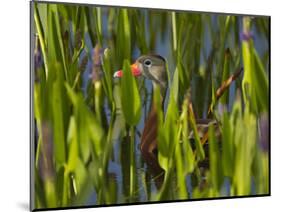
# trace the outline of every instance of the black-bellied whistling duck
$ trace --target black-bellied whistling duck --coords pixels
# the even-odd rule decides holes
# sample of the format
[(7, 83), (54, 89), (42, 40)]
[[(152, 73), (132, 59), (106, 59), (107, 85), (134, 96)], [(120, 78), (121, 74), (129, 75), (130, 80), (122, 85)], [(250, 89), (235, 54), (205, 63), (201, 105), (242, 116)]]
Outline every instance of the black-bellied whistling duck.
[[(164, 103), (168, 86), (168, 80), (166, 68), (166, 61), (162, 56), (158, 55), (143, 55), (138, 58), (135, 63), (131, 65), (132, 73), (135, 76), (143, 76), (148, 79), (152, 81), (153, 88), (160, 87), (160, 92), (162, 103), (162, 109), (164, 109)], [(141, 137), (141, 143), (140, 147), (142, 154), (146, 160), (150, 165), (155, 166), (154, 168), (158, 168), (158, 165), (154, 163), (157, 159), (154, 153), (157, 148), (157, 114), (154, 105), (152, 104), (148, 115), (145, 124)], [(196, 121), (198, 128), (206, 132), (207, 128), (211, 121), (210, 119), (197, 119)], [(114, 77), (122, 77), (122, 69), (114, 73)]]
[[(157, 143), (162, 141), (157, 141), (158, 117), (157, 119), (156, 107), (152, 104), (148, 115), (145, 124), (141, 137), (141, 143), (140, 147), (143, 157), (147, 163), (154, 176), (159, 176), (155, 178), (156, 187), (160, 188), (164, 179), (163, 176), (164, 171), (159, 165), (155, 152), (157, 149)], [(162, 103), (162, 109), (164, 109), (164, 103), (168, 86), (168, 80), (166, 68), (166, 62), (164, 58), (159, 55), (143, 55), (138, 58), (135, 63), (131, 65), (132, 74), (135, 76), (143, 76), (148, 79), (152, 81), (153, 89), (159, 87)], [(208, 128), (210, 124), (216, 124), (216, 121), (211, 119), (196, 119), (196, 123), (198, 131), (199, 136), (202, 144), (207, 141), (208, 137)], [(244, 68), (240, 68), (221, 84), (221, 87), (218, 88), (216, 92), (216, 98), (217, 100), (222, 96), (224, 92), (230, 85), (240, 74)], [(122, 77), (122, 70), (121, 70), (114, 73), (114, 77)], [(193, 138), (193, 132), (191, 131), (189, 138)], [(211, 108), (210, 106), (208, 113), (210, 115)], [(192, 106), (191, 104), (188, 106)]]
[[(168, 80), (166, 70), (166, 63), (164, 58), (158, 55), (145, 55), (139, 57), (134, 64), (131, 65), (132, 71), (133, 76), (143, 76), (148, 79), (152, 81), (153, 87), (159, 86), (162, 100), (162, 106), (163, 108), (165, 98), (168, 85)], [(143, 132), (142, 132), (140, 149), (143, 154), (152, 153), (156, 149), (157, 145), (157, 140), (156, 142), (157, 134), (157, 115), (154, 106), (152, 105), (149, 113), (146, 120)], [(122, 70), (115, 72), (114, 77), (122, 77)]]

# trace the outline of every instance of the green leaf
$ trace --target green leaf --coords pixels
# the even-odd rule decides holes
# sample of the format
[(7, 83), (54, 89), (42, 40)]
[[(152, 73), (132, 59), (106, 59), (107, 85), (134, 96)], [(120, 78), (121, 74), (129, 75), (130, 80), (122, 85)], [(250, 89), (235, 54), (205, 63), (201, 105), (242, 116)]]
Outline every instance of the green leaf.
[[(261, 61), (255, 49), (253, 40), (250, 38), (243, 41), (242, 44), (242, 50), (244, 66), (244, 77), (242, 82), (242, 86), (245, 103), (248, 107), (249, 106), (254, 113), (259, 114), (263, 112), (268, 111), (268, 106), (269, 104), (268, 99), (269, 95), (268, 82), (268, 78), (266, 75), (265, 70)], [(250, 29), (250, 20), (247, 16), (243, 20), (244, 33), (249, 35)]]
[[(188, 115), (188, 101), (189, 100), (185, 99), (182, 106), (182, 113), (180, 117), (180, 119), (182, 126), (182, 132), (181, 130), (182, 138), (181, 136), (182, 142), (182, 148), (184, 164), (184, 172), (185, 174), (190, 173), (192, 173), (195, 167), (195, 160), (194, 155), (189, 138), (189, 134)], [(180, 139), (177, 141), (180, 142)]]
[(148, 53), (148, 49), (146, 35), (146, 31), (145, 16), (140, 13), (136, 10), (132, 10), (132, 25), (135, 26), (135, 32), (136, 42), (138, 46), (139, 47), (141, 52), (144, 54)]
[(160, 166), (165, 170), (168, 171), (169, 165), (169, 161), (173, 159), (174, 149), (175, 151), (175, 146), (178, 141), (177, 140), (177, 127), (178, 111), (177, 106), (175, 102), (175, 100), (172, 95), (169, 101), (169, 103), (165, 119), (164, 124), (159, 123), (159, 120), (158, 122), (159, 126), (158, 131), (158, 157)]
[(218, 196), (220, 191), (220, 187), (221, 187), (223, 181), (222, 168), (221, 162), (222, 162), (220, 155), (221, 155), (219, 151), (218, 142), (215, 137), (214, 128), (213, 124), (212, 126), (211, 124), (208, 131), (209, 137), (209, 145), (210, 165), (210, 172), (211, 182), (213, 187), (215, 191), (215, 195)]
[(199, 160), (203, 160), (205, 157), (205, 153), (202, 145), (201, 142), (198, 132), (196, 123), (194, 115), (190, 110), (189, 115), (189, 122), (192, 130), (193, 130), (195, 142), (197, 153), (198, 151)]
[(256, 137), (256, 119), (254, 115), (250, 113), (249, 109), (246, 109), (244, 117), (240, 118), (236, 120), (235, 129), (235, 135), (234, 140), (236, 152), (235, 157), (234, 175), (233, 180), (234, 188), (235, 186), (236, 195), (249, 195), (251, 192), (251, 175), (252, 169), (251, 171), (255, 151)]
[(113, 89), (112, 74), (113, 76), (111, 65), (111, 59), (112, 59), (111, 55), (111, 51), (107, 48), (108, 49), (105, 49), (103, 58), (102, 59), (102, 64), (104, 76), (102, 79), (103, 87), (108, 98), (109, 98), (109, 102), (111, 102), (112, 103), (114, 101), (113, 96)]
[(254, 56), (254, 61), (256, 70), (254, 75), (253, 75), (255, 78), (255, 87), (257, 98), (258, 104), (260, 108), (261, 112), (264, 111), (268, 111), (269, 103), (269, 88), (268, 77), (266, 74), (265, 69), (258, 54), (256, 50), (255, 49), (253, 50)]
[[(48, 65), (47, 54), (47, 50), (45, 38), (45, 34), (44, 31), (46, 32), (47, 31), (42, 28), (46, 27), (46, 20), (47, 6), (45, 5), (35, 3), (34, 6), (34, 17), (36, 29), (39, 36), (40, 45), (42, 50), (42, 53), (44, 61), (45, 73), (47, 79), (48, 75)], [(40, 13), (38, 7), (41, 8), (41, 13)], [(40, 17), (40, 14), (43, 16), (43, 18)]]
[(77, 164), (77, 161), (79, 157), (79, 150), (77, 132), (77, 128), (74, 115), (70, 119), (68, 131), (68, 139), (67, 137), (69, 148), (68, 165), (68, 169), (70, 170), (74, 170)]
[(57, 164), (62, 165), (66, 162), (67, 153), (66, 152), (66, 142), (65, 135), (64, 118), (64, 114), (63, 110), (64, 110), (63, 104), (64, 106), (63, 97), (63, 90), (64, 92), (62, 81), (63, 80), (61, 75), (59, 74), (62, 70), (59, 65), (52, 68), (57, 71), (57, 77), (53, 83), (52, 90), (51, 98), (52, 108), (53, 129), (54, 137), (54, 147), (55, 157)]
[(128, 60), (124, 60), (123, 71), (123, 75), (121, 79), (121, 99), (122, 109), (126, 122), (131, 126), (135, 126), (139, 122), (141, 115), (141, 102), (139, 93), (135, 79), (131, 72), (130, 64)]
[(177, 102), (179, 94), (179, 72), (181, 72), (181, 70), (178, 70), (182, 67), (178, 66), (177, 66), (174, 73), (173, 78), (173, 80), (171, 88), (171, 92), (173, 95), (174, 100), (175, 98), (175, 102)]
[(97, 39), (99, 44), (102, 45), (102, 37), (103, 39), (102, 32), (102, 20), (101, 11), (101, 7), (95, 7), (97, 8), (93, 8), (93, 14), (95, 22), (95, 30), (97, 35)]
[(66, 83), (65, 85), (68, 95), (72, 102), (74, 109), (75, 120), (77, 124), (78, 129), (77, 134), (79, 142), (79, 151), (82, 156), (83, 161), (86, 162), (89, 158), (92, 151), (97, 157), (102, 153), (103, 145), (102, 141), (103, 135), (103, 131), (101, 127), (98, 123), (96, 116), (90, 111), (85, 103), (81, 94), (76, 94), (70, 86)]
[(235, 150), (233, 140), (233, 125), (231, 122), (230, 118), (226, 112), (223, 114), (222, 129), (222, 161), (223, 171), (225, 176), (232, 177), (233, 173), (234, 165), (234, 158)]
[[(230, 75), (230, 62), (231, 56), (230, 51), (228, 48), (225, 52), (224, 57), (223, 70), (223, 74), (221, 83), (228, 79), (228, 78)], [(224, 105), (228, 105), (229, 99), (229, 89), (227, 89), (221, 97), (219, 101), (220, 102)]]
[(117, 26), (118, 24), (117, 33), (117, 39), (116, 46), (117, 56), (117, 61), (122, 61), (125, 59), (130, 59), (131, 55), (131, 28), (127, 9), (120, 9), (119, 12), (117, 19), (118, 21)]

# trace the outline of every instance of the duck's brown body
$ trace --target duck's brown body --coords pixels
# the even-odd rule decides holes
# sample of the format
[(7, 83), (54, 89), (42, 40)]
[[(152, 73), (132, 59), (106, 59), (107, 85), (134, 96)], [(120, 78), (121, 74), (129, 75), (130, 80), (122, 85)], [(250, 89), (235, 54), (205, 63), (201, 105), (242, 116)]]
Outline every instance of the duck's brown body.
[(158, 123), (158, 119), (156, 110), (154, 106), (153, 105), (147, 117), (147, 121), (146, 119), (145, 124), (142, 134), (141, 139), (141, 143), (140, 148), (142, 153), (147, 153), (145, 152), (153, 153), (157, 146), (157, 135)]

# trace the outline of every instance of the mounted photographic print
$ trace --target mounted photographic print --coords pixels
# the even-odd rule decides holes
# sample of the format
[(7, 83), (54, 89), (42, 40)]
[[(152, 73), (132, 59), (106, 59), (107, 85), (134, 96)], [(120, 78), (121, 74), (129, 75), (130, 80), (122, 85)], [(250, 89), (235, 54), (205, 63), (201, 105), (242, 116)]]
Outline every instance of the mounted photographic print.
[(31, 164), (31, 210), (62, 209), (71, 208), (111, 206), (215, 199), (223, 198), (253, 197), (270, 195), (270, 17), (245, 14), (234, 14), (111, 6), (33, 1), (31, 5)]

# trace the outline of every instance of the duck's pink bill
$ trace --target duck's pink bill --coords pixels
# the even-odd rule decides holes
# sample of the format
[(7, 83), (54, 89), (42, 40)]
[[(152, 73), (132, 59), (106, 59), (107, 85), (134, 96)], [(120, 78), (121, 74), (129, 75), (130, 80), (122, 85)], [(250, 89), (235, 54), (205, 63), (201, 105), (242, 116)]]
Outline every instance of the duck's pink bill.
[[(131, 65), (131, 69), (133, 76), (140, 76), (141, 74), (140, 70), (135, 63)], [(115, 72), (114, 75), (115, 78), (120, 78), (124, 75), (123, 74), (122, 70), (119, 70)]]

